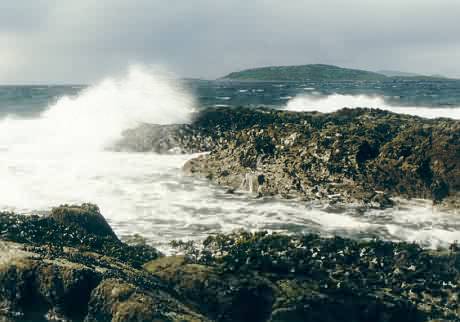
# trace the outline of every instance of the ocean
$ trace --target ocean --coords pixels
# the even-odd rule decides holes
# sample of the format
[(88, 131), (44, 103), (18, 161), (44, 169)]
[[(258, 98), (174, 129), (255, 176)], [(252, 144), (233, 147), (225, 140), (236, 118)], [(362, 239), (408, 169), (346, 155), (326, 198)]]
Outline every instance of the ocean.
[(125, 239), (137, 233), (145, 238), (149, 243), (167, 252), (172, 239), (197, 240), (214, 233), (232, 231), (236, 229), (277, 231), (291, 233), (313, 232), (327, 236), (337, 235), (355, 238), (378, 238), (416, 242), (430, 248), (445, 247), (460, 238), (460, 217), (458, 213), (437, 211), (427, 200), (399, 200), (394, 208), (383, 210), (362, 210), (359, 205), (335, 206), (275, 198), (257, 198), (247, 193), (228, 194), (225, 189), (205, 180), (184, 176), (181, 171), (182, 165), (195, 155), (160, 155), (152, 153), (111, 152), (110, 146), (120, 138), (123, 131), (143, 123), (169, 124), (189, 122), (193, 112), (206, 107), (265, 106), (280, 109), (330, 112), (343, 107), (362, 107), (379, 108), (431, 118), (440, 117), (460, 118), (460, 80), (395, 80), (380, 82), (244, 82), (189, 80), (177, 81), (165, 75), (152, 74), (139, 69), (132, 69), (125, 77), (107, 79), (95, 85), (80, 85), (0, 86), (0, 211), (13, 211), (27, 214), (46, 211), (56, 205), (89, 202), (97, 204), (118, 235)]

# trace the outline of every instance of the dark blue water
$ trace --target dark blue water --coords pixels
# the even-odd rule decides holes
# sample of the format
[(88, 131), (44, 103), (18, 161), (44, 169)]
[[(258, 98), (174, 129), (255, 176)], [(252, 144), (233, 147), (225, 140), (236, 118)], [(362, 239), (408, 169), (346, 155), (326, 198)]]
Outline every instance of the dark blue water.
[[(334, 94), (382, 96), (389, 105), (404, 106), (447, 107), (460, 106), (460, 80), (436, 80), (430, 81), (410, 80), (395, 80), (376, 82), (353, 81), (347, 82), (288, 82), (284, 83), (276, 82), (259, 82), (215, 81), (187, 80), (184, 85), (190, 89), (197, 99), (199, 105), (203, 107), (212, 106), (282, 106), (291, 98), (304, 94), (321, 96)], [(71, 85), (67, 86), (0, 86), (0, 117), (11, 115), (22, 117), (35, 117), (61, 97), (66, 95), (71, 97), (77, 95), (88, 86), (82, 85)]]
[(33, 117), (40, 113), (50, 105), (56, 102), (61, 96), (76, 96), (83, 89), (87, 86), (77, 86), (73, 85), (61, 86), (49, 86), (45, 85), (43, 86), (0, 86), (0, 117), (3, 116), (12, 114), (13, 115), (27, 117)]
[(216, 104), (239, 105), (283, 105), (289, 98), (304, 94), (329, 95), (333, 94), (356, 95), (376, 95), (384, 97), (388, 104), (398, 106), (450, 107), (455, 106), (460, 106), (460, 80), (420, 81), (390, 80), (392, 81), (367, 82), (361, 81), (339, 82), (302, 82), (298, 83), (292, 82), (288, 83), (272, 82), (259, 83), (255, 82), (225, 82), (221, 81), (199, 82), (195, 81), (190, 83), (202, 104), (207, 106)]

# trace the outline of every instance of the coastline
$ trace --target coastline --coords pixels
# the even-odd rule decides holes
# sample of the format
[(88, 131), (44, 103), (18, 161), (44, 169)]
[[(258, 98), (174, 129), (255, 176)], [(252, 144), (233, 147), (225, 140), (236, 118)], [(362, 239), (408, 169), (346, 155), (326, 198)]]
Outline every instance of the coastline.
[(327, 322), (349, 321), (350, 316), (356, 321), (455, 321), (457, 317), (460, 270), (460, 248), (454, 243), (449, 250), (429, 251), (413, 244), (385, 242), (377, 240), (355, 241), (338, 237), (324, 238), (311, 234), (292, 236), (278, 234), (238, 232), (226, 235), (211, 236), (200, 244), (173, 242), (183, 255), (164, 256), (150, 246), (143, 244), (128, 245), (120, 241), (94, 205), (55, 207), (50, 215), (43, 217), (0, 214), (0, 300), (0, 317), (5, 321), (44, 321), (56, 319), (67, 321), (219, 321), (285, 322), (303, 321), (308, 317)]
[(331, 113), (305, 112), (293, 112), (263, 108), (256, 109), (240, 108), (208, 108), (196, 115), (192, 123), (188, 125), (170, 125), (161, 126), (145, 124), (136, 129), (126, 131), (122, 140), (117, 145), (115, 149), (142, 152), (171, 153), (189, 153), (210, 152), (187, 162), (184, 166), (184, 173), (208, 179), (233, 191), (242, 190), (253, 192), (259, 195), (277, 195), (287, 198), (298, 198), (306, 200), (325, 200), (332, 203), (361, 203), (366, 207), (382, 209), (393, 206), (392, 197), (431, 199), (436, 206), (458, 209), (460, 168), (460, 121), (447, 119), (428, 119), (374, 109), (344, 109)]
[[(178, 254), (166, 256), (137, 236), (120, 241), (95, 204), (60, 206), (41, 216), (0, 213), (0, 318), (9, 322), (62, 320), (67, 321), (190, 321), (299, 322), (307, 319), (324, 322), (367, 321), (457, 321), (459, 308), (460, 248), (455, 242), (446, 248), (426, 249), (414, 243), (394, 242), (371, 238), (350, 239), (337, 236), (325, 237), (310, 233), (290, 234), (239, 231), (226, 234), (213, 234), (198, 242), (170, 241)], [(335, 206), (355, 204), (364, 210), (393, 208), (395, 198), (425, 199), (438, 208), (458, 209), (458, 177), (460, 121), (447, 119), (429, 119), (370, 109), (343, 109), (333, 113), (293, 112), (262, 108), (256, 109), (239, 108), (231, 109), (209, 108), (196, 115), (191, 124), (167, 125), (144, 124), (138, 128), (125, 131), (123, 138), (113, 147), (112, 151), (152, 152), (163, 154), (201, 154), (183, 164), (184, 173), (205, 179), (228, 189), (227, 193), (246, 191), (259, 198), (275, 196), (287, 199), (294, 198), (298, 203), (323, 202)]]

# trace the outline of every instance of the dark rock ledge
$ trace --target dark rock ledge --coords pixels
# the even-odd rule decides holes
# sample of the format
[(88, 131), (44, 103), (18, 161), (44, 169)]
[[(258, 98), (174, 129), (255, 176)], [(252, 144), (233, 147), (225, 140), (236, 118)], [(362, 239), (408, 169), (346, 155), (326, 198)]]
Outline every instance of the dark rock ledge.
[(392, 197), (431, 199), (436, 204), (455, 209), (460, 209), (460, 121), (448, 119), (437, 119), (431, 120), (379, 110), (363, 109), (343, 109), (333, 113), (326, 114), (311, 112), (289, 112), (270, 109), (228, 108), (210, 108), (198, 113), (191, 125), (170, 125), (162, 126), (145, 124), (136, 129), (126, 131), (123, 138), (116, 146), (116, 150), (151, 151), (162, 153), (189, 153), (210, 151), (210, 153), (189, 161), (184, 167), (186, 173), (208, 178), (232, 191), (236, 189), (251, 191), (259, 195), (279, 195), (284, 197), (326, 201), (330, 203), (356, 203), (371, 207), (382, 208), (393, 206)]
[(18, 322), (33, 321), (185, 321), (298, 322), (302, 321), (333, 322), (460, 321), (459, 293), (460, 289), (460, 251), (457, 245), (443, 251), (429, 251), (412, 244), (377, 241), (355, 241), (339, 238), (326, 239), (313, 235), (295, 236), (273, 235), (262, 232), (253, 234), (243, 232), (209, 237), (200, 245), (177, 242), (172, 243), (185, 254), (181, 256), (164, 256), (151, 247), (144, 245), (127, 245), (118, 239), (95, 206), (86, 204), (81, 206), (62, 206), (55, 209), (47, 216), (24, 216), (8, 213), (0, 213), (0, 321)]

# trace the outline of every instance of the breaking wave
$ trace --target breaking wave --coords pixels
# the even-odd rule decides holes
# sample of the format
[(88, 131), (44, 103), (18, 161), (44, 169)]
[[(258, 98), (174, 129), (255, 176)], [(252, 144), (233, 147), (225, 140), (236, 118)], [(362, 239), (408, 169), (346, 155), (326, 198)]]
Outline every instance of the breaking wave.
[[(363, 214), (350, 207), (338, 211), (324, 206), (274, 198), (255, 199), (243, 194), (229, 194), (205, 180), (182, 176), (180, 167), (193, 155), (163, 155), (106, 151), (106, 147), (119, 138), (123, 130), (133, 127), (142, 122), (163, 124), (188, 122), (195, 108), (195, 99), (166, 73), (137, 66), (130, 69), (125, 76), (108, 78), (96, 85), (84, 90), (76, 97), (63, 97), (36, 118), (25, 120), (10, 117), (0, 120), (0, 209), (28, 213), (47, 209), (60, 204), (90, 202), (98, 204), (103, 214), (121, 237), (139, 233), (160, 249), (168, 249), (168, 240), (203, 238), (209, 234), (240, 229), (291, 232), (308, 232), (366, 238), (377, 236), (392, 240), (416, 241), (427, 247), (447, 246), (450, 242), (460, 239), (460, 217), (442, 215), (425, 203), (401, 204), (395, 208), (382, 211), (372, 210)], [(319, 100), (307, 95), (289, 100), (288, 109), (331, 111), (346, 106), (368, 106), (392, 109), (379, 97), (333, 95)], [(458, 109), (428, 109), (432, 116), (458, 117)], [(416, 112), (425, 111), (415, 107)]]
[(194, 108), (195, 103), (193, 97), (178, 84), (168, 73), (157, 70), (139, 66), (135, 66), (130, 68), (125, 76), (118, 78), (107, 78), (96, 85), (84, 90), (75, 98), (64, 96), (42, 113), (39, 118), (27, 120), (21, 119), (7, 118), (0, 121), (0, 149), (40, 150), (46, 152), (81, 151), (92, 151), (104, 149), (108, 145), (119, 138), (123, 130), (134, 127), (141, 122), (146, 122), (159, 124), (180, 123), (187, 123)]
[(363, 107), (372, 108), (376, 108), (402, 114), (408, 114), (428, 118), (436, 118), (440, 117), (447, 118), (460, 119), (460, 107), (438, 107), (434, 108), (428, 107), (394, 106), (387, 103), (384, 98), (380, 96), (331, 94), (333, 95), (326, 96), (304, 95), (295, 97), (288, 102), (286, 106), (286, 110), (297, 111), (317, 111), (325, 113), (333, 112), (345, 107), (352, 108)]

